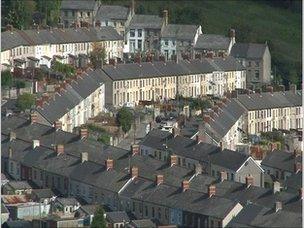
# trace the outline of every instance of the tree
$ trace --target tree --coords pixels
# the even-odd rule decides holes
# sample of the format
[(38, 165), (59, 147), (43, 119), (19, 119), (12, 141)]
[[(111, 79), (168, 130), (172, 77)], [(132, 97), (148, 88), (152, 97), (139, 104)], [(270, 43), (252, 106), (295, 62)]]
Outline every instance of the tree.
[(1, 73), (1, 86), (10, 87), (13, 85), (13, 78), (11, 72), (8, 70), (7, 70)]
[(102, 207), (100, 206), (98, 206), (94, 214), (93, 220), (91, 224), (91, 228), (106, 228), (106, 222), (104, 216), (104, 211)]
[(101, 43), (96, 42), (92, 44), (92, 52), (90, 54), (90, 60), (94, 68), (98, 68), (102, 66), (102, 65), (105, 61), (106, 57), (106, 53), (105, 49)]
[(60, 63), (59, 61), (55, 61), (52, 65), (52, 70), (53, 70), (57, 72), (63, 73), (65, 76), (66, 77), (72, 77), (76, 72), (76, 71), (74, 67), (67, 64)]
[(133, 117), (132, 113), (125, 107), (124, 107), (120, 109), (117, 115), (117, 121), (122, 128), (122, 129), (125, 133), (129, 131), (131, 128)]
[(26, 93), (21, 95), (17, 98), (17, 104), (16, 104), (19, 109), (23, 111), (27, 110), (25, 109), (30, 109), (35, 103), (35, 99), (33, 94)]
[(296, 84), (297, 86), (299, 82), (299, 78), (295, 69), (291, 69), (289, 72), (289, 76), (288, 81), (292, 84)]
[(42, 22), (41, 20), (40, 23), (47, 25), (54, 26), (58, 24), (60, 16), (60, 11), (61, 1), (59, 0), (54, 0), (50, 1), (46, 0), (35, 0), (37, 4), (36, 10), (43, 15), (40, 15), (40, 21), (43, 17), (44, 21)]

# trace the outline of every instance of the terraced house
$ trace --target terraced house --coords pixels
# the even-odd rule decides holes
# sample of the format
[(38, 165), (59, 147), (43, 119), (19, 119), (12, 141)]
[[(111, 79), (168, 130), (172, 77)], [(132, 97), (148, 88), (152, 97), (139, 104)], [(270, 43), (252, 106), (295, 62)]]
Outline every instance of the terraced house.
[(88, 56), (92, 50), (92, 45), (95, 43), (100, 43), (105, 48), (106, 54), (106, 60), (113, 59), (122, 58), (123, 44), (123, 38), (118, 34), (114, 28), (110, 27), (81, 28), (55, 29), (45, 29), (17, 30), (9, 26), (7, 31), (3, 32), (1, 35), (2, 41), (1, 52), (2, 70), (15, 67), (24, 68), (31, 66), (37, 67), (41, 65), (47, 65), (49, 68), (53, 59), (67, 64), (68, 63), (76, 66), (80, 66), (80, 59), (84, 56)]

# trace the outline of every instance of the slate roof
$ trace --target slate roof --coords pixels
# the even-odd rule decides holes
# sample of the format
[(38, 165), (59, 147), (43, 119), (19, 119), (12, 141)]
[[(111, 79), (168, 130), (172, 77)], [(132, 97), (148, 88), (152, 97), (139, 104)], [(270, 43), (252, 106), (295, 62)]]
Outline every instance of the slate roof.
[(9, 181), (7, 184), (7, 186), (9, 186), (14, 189), (16, 190), (31, 189), (32, 189), (31, 185), (26, 181)]
[(33, 189), (32, 192), (32, 194), (38, 197), (38, 199), (41, 199), (50, 198), (56, 195), (55, 194), (51, 189)]
[(60, 29), (56, 28), (35, 30), (36, 29), (26, 30), (20, 30), (6, 31), (1, 33), (1, 39), (2, 43), (1, 47), (1, 51), (9, 50), (15, 47), (20, 46), (28, 46), (48, 44), (61, 44), (70, 43), (89, 42), (109, 40), (123, 40), (123, 37), (118, 34), (116, 30), (112, 27), (108, 26), (104, 26), (102, 27), (96, 27), (86, 28), (82, 27), (77, 29), (73, 28)]
[(72, 197), (68, 198), (61, 197), (57, 197), (56, 200), (56, 202), (58, 202), (64, 206), (70, 206), (74, 205), (72, 206), (79, 204), (79, 203), (76, 199)]
[(127, 20), (129, 11), (129, 8), (124, 6), (112, 5), (101, 5), (98, 10), (96, 16), (96, 20), (101, 20), (99, 21), (108, 20)]
[(130, 222), (130, 226), (131, 224), (133, 228), (133, 226), (136, 228), (154, 228), (157, 226), (149, 219), (142, 219), (140, 220), (133, 220)]
[(96, 3), (99, 1), (93, 0), (63, 0), (61, 3), (61, 10), (67, 10), (65, 9), (72, 10), (92, 10), (92, 11), (96, 8), (98, 4)]
[(204, 125), (205, 128), (208, 134), (218, 140), (218, 141), (222, 139), (228, 132), (234, 124), (238, 121), (241, 116), (245, 113), (246, 109), (241, 105), (234, 99), (230, 99), (225, 104), (223, 108), (219, 108), (219, 112), (215, 115), (213, 119), (211, 119), (210, 123)]
[(73, 81), (67, 85), (66, 90), (60, 93), (60, 95), (56, 93), (54, 99), (50, 98), (48, 102), (44, 104), (42, 108), (37, 106), (36, 110), (51, 124), (55, 121), (59, 119), (85, 99), (91, 94), (95, 91), (103, 84), (102, 75), (104, 75), (103, 71), (99, 70), (91, 70), (86, 73), (82, 74), (81, 79), (77, 78), (77, 81)]
[(132, 18), (129, 25), (129, 29), (158, 29), (160, 30), (163, 23), (163, 18), (160, 17), (156, 15), (143, 15), (135, 14)]
[(212, 153), (210, 156), (210, 159), (211, 163), (234, 171), (237, 171), (240, 167), (249, 157), (248, 155), (243, 154), (236, 151), (229, 150), (227, 149), (223, 149), (225, 150), (216, 153)]
[(197, 25), (193, 25), (175, 24), (168, 24), (168, 25), (163, 27), (161, 34), (161, 37), (164, 38), (174, 38), (178, 40), (182, 40), (193, 41), (194, 38), (196, 34), (197, 30), (199, 26)]
[(230, 42), (230, 38), (226, 37), (222, 35), (208, 34), (201, 34), (198, 38), (196, 43), (194, 47), (195, 49), (212, 50), (227, 50), (229, 47)]
[(299, 190), (302, 186), (302, 172), (296, 172), (298, 173), (294, 173), (285, 180), (284, 185), (285, 188), (287, 192), (296, 193), (298, 193)]
[[(293, 173), (294, 171), (295, 158), (293, 154), (294, 153), (289, 153), (284, 151), (274, 150), (266, 155), (266, 157), (262, 160), (261, 165), (267, 167), (275, 168), (281, 170), (287, 171)], [(296, 161), (301, 162), (302, 158), (301, 156), (300, 156), (296, 158)]]
[(247, 94), (239, 94), (237, 98), (238, 101), (248, 110), (258, 110), (263, 109), (280, 108), (294, 106), (301, 106), (302, 104), (302, 91), (299, 90), (294, 93), (292, 91), (278, 92), (272, 92), (274, 93), (267, 92)]
[(111, 212), (107, 212), (106, 215), (106, 220), (108, 220), (108, 222), (113, 223), (118, 223), (129, 222), (130, 220), (126, 212), (124, 211), (115, 211)]
[(259, 59), (263, 58), (263, 56), (266, 50), (267, 46), (267, 44), (251, 43), (235, 43), (232, 48), (231, 51), (230, 55), (231, 55), (237, 58), (254, 59)]

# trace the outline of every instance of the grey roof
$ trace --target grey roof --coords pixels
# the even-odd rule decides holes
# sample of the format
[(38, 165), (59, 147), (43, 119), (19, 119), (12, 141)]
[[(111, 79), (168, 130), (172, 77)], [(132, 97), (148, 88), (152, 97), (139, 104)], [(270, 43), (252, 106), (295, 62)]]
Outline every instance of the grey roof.
[(208, 134), (219, 141), (226, 135), (231, 128), (245, 112), (246, 110), (243, 106), (238, 103), (235, 99), (229, 99), (225, 104), (223, 108), (219, 108), (219, 112), (212, 118), (210, 123), (204, 125)]
[(196, 34), (197, 30), (199, 26), (197, 25), (192, 25), (174, 24), (169, 24), (166, 26), (164, 26), (161, 33), (161, 37), (164, 38), (174, 38), (178, 40), (182, 40), (193, 41), (194, 38)]
[(54, 99), (50, 98), (48, 102), (44, 104), (42, 108), (37, 106), (36, 110), (51, 124), (55, 121), (59, 119), (85, 99), (91, 94), (95, 91), (103, 84), (102, 75), (104, 75), (103, 71), (99, 70), (91, 70), (86, 73), (82, 74), (82, 78), (77, 78), (77, 81), (73, 81), (67, 85), (66, 90), (60, 93), (60, 95), (56, 93)]
[(212, 153), (210, 156), (211, 163), (234, 171), (237, 171), (243, 163), (247, 160), (249, 156), (238, 152), (226, 149), (223, 149), (225, 150), (216, 153)]
[(302, 104), (302, 92), (303, 91), (299, 90), (294, 93), (292, 91), (278, 92), (274, 92), (272, 93), (268, 92), (245, 94), (238, 95), (237, 100), (248, 110), (258, 110), (263, 109), (280, 108), (294, 106), (301, 106)]
[(96, 210), (99, 205), (95, 204), (90, 204), (86, 205), (83, 205), (77, 210), (80, 211), (85, 215), (94, 215), (96, 211)]
[(271, 209), (257, 205), (253, 204), (249, 204), (243, 208), (241, 212), (234, 218), (231, 221), (228, 225), (228, 227), (302, 227), (302, 221), (301, 214), (297, 213), (289, 212), (284, 210), (280, 210), (276, 213), (271, 207)]
[(2, 43), (1, 48), (2, 51), (9, 50), (15, 47), (23, 45), (24, 46), (29, 46), (47, 44), (62, 44), (69, 43), (90, 42), (110, 40), (123, 40), (123, 37), (118, 34), (116, 30), (112, 27), (108, 26), (104, 26), (100, 27), (94, 27), (86, 28), (82, 27), (77, 29), (73, 28), (60, 29), (56, 28), (35, 30), (36, 29), (24, 30), (20, 30), (6, 31), (1, 33), (1, 39)]
[(16, 190), (31, 189), (32, 189), (31, 185), (26, 181), (10, 181), (6, 184)]
[(98, 1), (94, 0), (63, 0), (61, 3), (61, 10), (91, 10), (93, 11), (98, 5)]
[(97, 11), (96, 20), (104, 21), (102, 20), (127, 20), (129, 11), (129, 8), (124, 6), (112, 5), (101, 5)]
[(198, 38), (194, 48), (196, 49), (211, 50), (227, 50), (229, 47), (230, 42), (230, 38), (226, 37), (222, 35), (208, 34), (201, 34)]
[(32, 192), (32, 194), (38, 197), (38, 199), (41, 199), (50, 198), (56, 195), (55, 194), (51, 189), (33, 189)]
[(112, 212), (106, 212), (106, 220), (110, 223), (118, 223), (129, 222), (130, 220), (126, 212), (124, 211), (114, 211)]
[(302, 187), (302, 171), (295, 173), (288, 177), (286, 181), (285, 179), (284, 185), (284, 189), (285, 187), (286, 191), (293, 193), (298, 193), (300, 188)]
[(231, 51), (230, 55), (231, 55), (237, 58), (254, 59), (261, 59), (263, 56), (267, 47), (267, 44), (251, 43), (235, 43), (232, 48)]
[(219, 57), (217, 58), (207, 58), (207, 60), (211, 63), (215, 64), (220, 70), (225, 71), (232, 71), (236, 70), (238, 71), (247, 69), (238, 61), (238, 60), (231, 56), (228, 56), (224, 58)]
[(143, 219), (139, 220), (132, 220), (130, 223), (131, 226), (132, 224), (132, 227), (137, 228), (154, 228), (157, 226), (149, 219)]
[(135, 14), (132, 18), (130, 22), (129, 27), (131, 29), (161, 29), (163, 22), (163, 18), (160, 17), (156, 15), (141, 15)]
[(275, 168), (281, 170), (287, 171), (293, 173), (294, 171), (294, 165), (296, 161), (301, 162), (302, 158), (301, 156), (295, 158), (293, 154), (294, 153), (289, 153), (284, 151), (274, 150), (266, 155), (266, 157), (262, 160), (261, 165), (267, 167)]
[(2, 201), (1, 204), (1, 214), (8, 213), (9, 213), (9, 212), (4, 203)]
[(76, 199), (72, 197), (68, 198), (61, 197), (57, 197), (56, 200), (58, 202), (62, 205), (65, 206), (73, 206), (79, 204), (79, 203)]

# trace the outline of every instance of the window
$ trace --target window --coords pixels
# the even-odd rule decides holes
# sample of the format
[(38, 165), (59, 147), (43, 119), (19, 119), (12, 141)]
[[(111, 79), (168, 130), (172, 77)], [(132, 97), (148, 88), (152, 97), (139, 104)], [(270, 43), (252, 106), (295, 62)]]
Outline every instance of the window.
[(215, 174), (215, 171), (213, 169), (212, 171), (212, 175), (214, 178)]
[(130, 37), (135, 37), (135, 31), (136, 30), (132, 29), (130, 31)]
[(145, 216), (148, 216), (148, 208), (149, 207), (145, 206)]
[(251, 67), (251, 61), (248, 61), (248, 66)]
[(142, 47), (142, 40), (138, 40), (138, 49), (140, 49), (141, 51)]
[(279, 171), (276, 171), (276, 178), (279, 178)]
[(68, 15), (68, 11), (64, 11), (65, 17), (69, 16)]
[(165, 40), (165, 46), (168, 46), (168, 40)]
[(152, 208), (152, 216), (154, 219), (155, 215), (155, 210), (153, 206)]
[(133, 213), (135, 210), (135, 202), (133, 202), (132, 207)]
[(258, 68), (259, 66), (259, 62), (257, 61), (256, 60), (255, 64)]
[(235, 174), (231, 173), (231, 180), (235, 181), (234, 180), (234, 175)]
[(142, 37), (142, 29), (138, 29), (138, 37)]
[(158, 219), (161, 219), (161, 208), (158, 208)]
[(255, 72), (255, 78), (258, 79), (259, 79), (259, 71), (257, 69)]
[(90, 12), (87, 12), (87, 16), (90, 17)]
[(72, 16), (75, 17), (75, 11), (72, 11)]
[(83, 12), (80, 12), (80, 17), (83, 17)]

